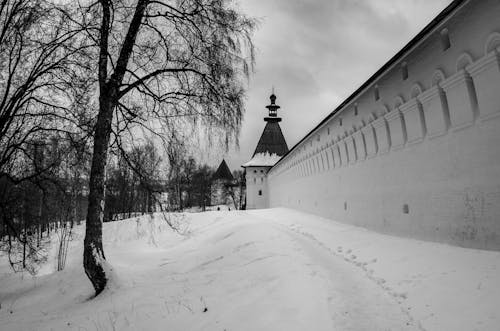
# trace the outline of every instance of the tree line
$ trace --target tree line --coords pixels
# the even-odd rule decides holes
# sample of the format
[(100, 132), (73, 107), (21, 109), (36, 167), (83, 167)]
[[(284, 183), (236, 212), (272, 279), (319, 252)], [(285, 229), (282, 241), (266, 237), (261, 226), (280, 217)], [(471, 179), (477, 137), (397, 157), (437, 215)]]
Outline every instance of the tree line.
[[(127, 201), (140, 210), (149, 211), (154, 207), (153, 197), (161, 185), (176, 186), (179, 203), (205, 202), (203, 179), (210, 169), (185, 170), (193, 166), (174, 156), (183, 137), (203, 136), (213, 146), (226, 147), (236, 142), (244, 109), (245, 82), (252, 69), (254, 57), (251, 35), (256, 22), (241, 13), (231, 0), (193, 0), (171, 1), (132, 0), (66, 1), (34, 0), (0, 0), (0, 210), (2, 221), (2, 248), (6, 241), (8, 249), (23, 252), (22, 268), (29, 258), (38, 259), (36, 245), (43, 242), (47, 232), (56, 229), (68, 229), (85, 214), (84, 269), (98, 295), (107, 284), (105, 255), (102, 245), (102, 225), (107, 211), (125, 211)], [(160, 155), (152, 146), (152, 140), (165, 147), (169, 168), (166, 184), (159, 179), (162, 172)], [(196, 188), (186, 190), (182, 176), (199, 183)]]

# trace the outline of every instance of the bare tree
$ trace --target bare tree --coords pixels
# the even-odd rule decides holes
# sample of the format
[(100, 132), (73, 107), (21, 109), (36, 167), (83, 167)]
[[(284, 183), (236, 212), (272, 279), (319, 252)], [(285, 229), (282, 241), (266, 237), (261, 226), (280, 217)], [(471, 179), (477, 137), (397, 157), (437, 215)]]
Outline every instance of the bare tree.
[[(16, 183), (8, 177), (0, 178), (0, 241), (0, 251), (6, 252), (12, 267), (15, 271), (27, 271), (35, 273), (39, 264), (45, 260), (47, 252), (46, 247), (51, 232), (59, 228), (60, 238), (58, 268), (64, 267), (64, 262), (73, 224), (83, 219), (86, 205), (85, 192), (86, 179), (84, 174), (88, 172), (88, 146), (75, 146), (68, 138), (59, 143), (55, 136), (47, 142), (39, 141), (30, 148), (34, 167), (48, 169), (44, 172), (28, 169), (28, 174), (39, 173), (35, 177)], [(52, 164), (50, 168), (45, 164)], [(18, 175), (24, 176), (23, 172)]]
[(94, 141), (90, 181), (90, 189), (84, 248), (84, 269), (98, 295), (106, 286), (107, 280), (104, 267), (105, 257), (102, 245), (102, 228), (105, 187), (105, 172), (111, 135), (115, 124), (114, 135), (124, 133), (130, 124), (138, 123), (144, 125), (153, 117), (162, 121), (165, 128), (174, 119), (186, 119), (183, 124), (200, 122), (210, 127), (222, 128), (227, 141), (235, 137), (240, 125), (243, 108), (244, 91), (242, 78), (247, 75), (253, 62), (253, 52), (250, 35), (254, 27), (254, 21), (239, 13), (230, 0), (193, 0), (161, 1), (139, 0), (121, 1), (101, 0), (82, 9), (84, 24), (95, 22), (95, 29), (88, 28), (89, 39), (95, 41), (98, 51), (99, 108), (93, 137)]
[[(46, 163), (46, 169), (36, 168), (25, 162), (18, 161), (31, 159), (30, 146), (33, 142), (46, 140), (47, 135), (54, 132), (67, 132), (73, 134), (79, 132), (83, 122), (88, 121), (89, 116), (81, 111), (81, 105), (89, 102), (89, 91), (92, 81), (89, 77), (88, 61), (84, 61), (87, 47), (80, 36), (83, 27), (72, 24), (68, 18), (69, 10), (62, 6), (56, 6), (45, 0), (0, 0), (0, 177), (7, 177), (16, 182), (32, 178), (52, 166)], [(37, 173), (27, 173), (28, 169), (37, 170)]]
[(159, 203), (158, 199), (163, 190), (161, 176), (162, 160), (154, 143), (149, 139), (145, 144), (136, 146), (128, 150), (119, 149), (114, 151), (117, 155), (108, 167), (108, 174), (107, 178), (105, 212), (108, 221), (114, 220), (112, 216), (118, 214), (131, 216), (132, 212), (148, 213), (153, 212), (155, 208)]

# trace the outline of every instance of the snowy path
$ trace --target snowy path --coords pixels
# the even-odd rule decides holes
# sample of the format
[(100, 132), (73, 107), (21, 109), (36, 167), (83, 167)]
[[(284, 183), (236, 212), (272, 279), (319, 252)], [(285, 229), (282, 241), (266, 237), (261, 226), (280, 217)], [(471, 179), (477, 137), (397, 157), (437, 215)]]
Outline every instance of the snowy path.
[(332, 321), (332, 329), (337, 330), (412, 330), (417, 328), (412, 327), (412, 319), (399, 305), (397, 301), (376, 284), (369, 279), (358, 269), (338, 256), (334, 254), (325, 246), (316, 240), (299, 232), (291, 231), (284, 231), (298, 246), (297, 253), (304, 256), (315, 282), (319, 282), (328, 297), (328, 308)]
[(96, 299), (88, 300), (93, 292), (81, 269), (81, 236), (74, 242), (66, 270), (33, 279), (10, 274), (0, 259), (0, 330), (228, 330), (495, 330), (500, 320), (496, 307), (500, 302), (500, 253), (472, 250), (387, 236), (286, 209), (242, 212), (215, 212), (185, 215), (178, 218), (184, 229), (182, 236), (172, 232), (161, 219), (123, 221), (105, 225), (105, 252), (114, 269), (115, 275), (108, 290)]

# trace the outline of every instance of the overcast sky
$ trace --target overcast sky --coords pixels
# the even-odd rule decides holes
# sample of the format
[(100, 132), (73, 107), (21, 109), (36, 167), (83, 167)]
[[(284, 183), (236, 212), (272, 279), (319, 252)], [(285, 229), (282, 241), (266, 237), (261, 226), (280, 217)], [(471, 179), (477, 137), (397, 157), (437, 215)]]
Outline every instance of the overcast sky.
[[(293, 146), (339, 104), (353, 92), (451, 2), (451, 0), (240, 0), (241, 9), (246, 13), (260, 20), (260, 25), (254, 36), (254, 42), (257, 50), (256, 59), (256, 71), (250, 80), (245, 115), (240, 137), (240, 149), (230, 151), (224, 156), (231, 170), (240, 169), (240, 165), (250, 159), (265, 125), (263, 118), (268, 115), (266, 110), (273, 85), (281, 108), (278, 114), (282, 118), (281, 127), (289, 147)], [(217, 158), (210, 162), (219, 163)]]

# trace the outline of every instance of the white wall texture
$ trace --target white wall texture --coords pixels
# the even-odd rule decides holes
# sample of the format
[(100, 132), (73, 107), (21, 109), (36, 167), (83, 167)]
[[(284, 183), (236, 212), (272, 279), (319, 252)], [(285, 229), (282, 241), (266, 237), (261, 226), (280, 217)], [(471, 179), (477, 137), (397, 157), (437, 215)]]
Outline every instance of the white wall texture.
[[(496, 0), (470, 0), (461, 6), (378, 78), (327, 122), (313, 132), (268, 172), (269, 205), (290, 207), (387, 233), (484, 249), (500, 249), (500, 22), (500, 2)], [(451, 46), (445, 50), (441, 41), (447, 32)], [(403, 79), (402, 68), (404, 62), (408, 67), (408, 79)], [(377, 86), (380, 99), (374, 98)], [(247, 175), (247, 183), (253, 179)]]
[[(268, 185), (267, 174), (271, 167), (267, 166), (257, 167), (258, 166), (245, 167), (246, 185), (246, 189), (247, 209), (260, 209), (269, 207)], [(261, 191), (262, 195), (259, 195), (259, 191)]]

